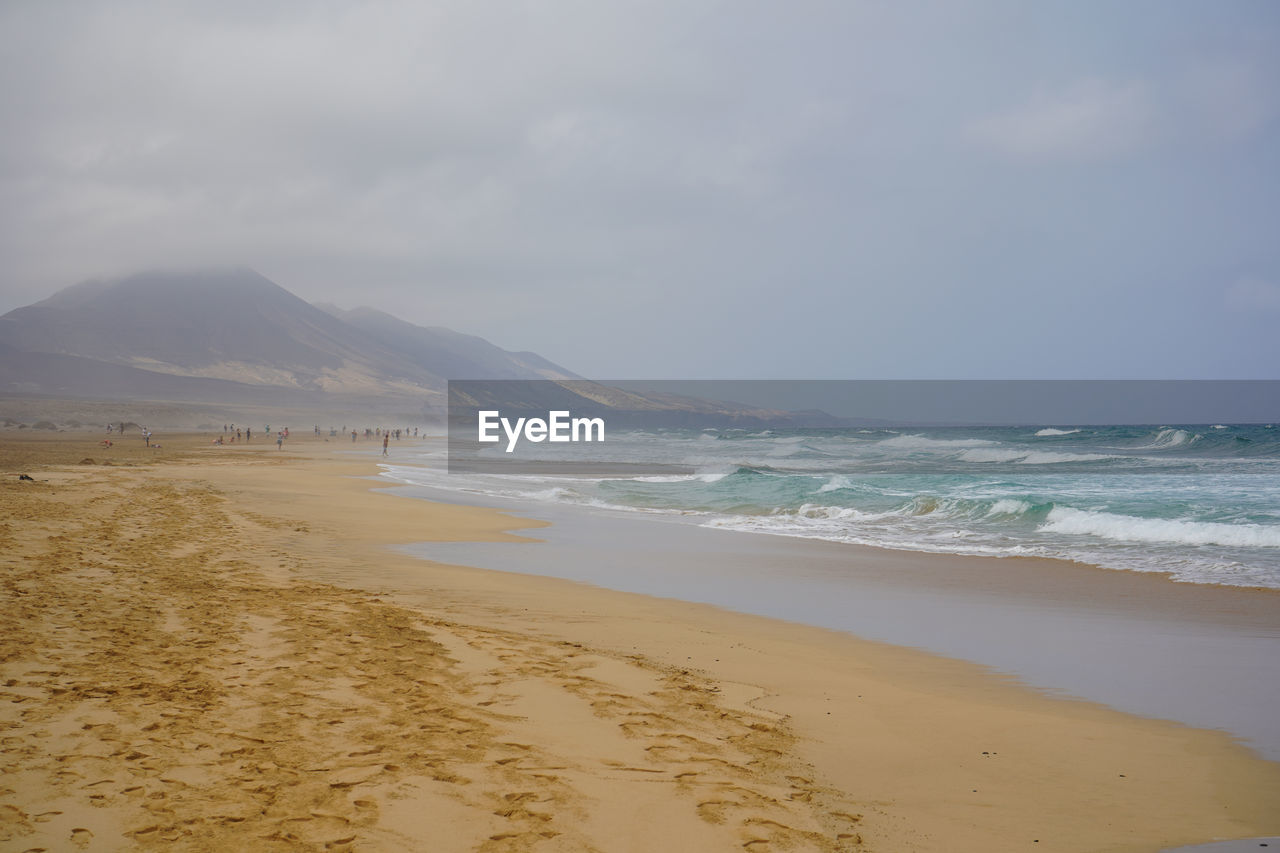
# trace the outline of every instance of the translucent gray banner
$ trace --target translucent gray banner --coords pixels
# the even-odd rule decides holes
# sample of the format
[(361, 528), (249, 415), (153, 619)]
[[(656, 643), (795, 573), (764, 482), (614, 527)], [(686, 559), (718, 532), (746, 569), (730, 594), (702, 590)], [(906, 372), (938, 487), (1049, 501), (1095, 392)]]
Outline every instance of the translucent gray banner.
[[(664, 459), (658, 447), (645, 459), (632, 440), (623, 454), (610, 453), (610, 436), (633, 432), (790, 430), (825, 431), (912, 428), (936, 430), (1023, 426), (1056, 429), (1085, 426), (1266, 424), (1280, 422), (1280, 381), (1113, 381), (627, 380), (595, 381), (453, 380), (448, 385), (449, 470), (544, 475), (562, 472), (568, 476), (605, 476), (642, 470), (656, 473), (689, 469), (688, 460)], [(1240, 452), (1252, 438), (1236, 435)]]

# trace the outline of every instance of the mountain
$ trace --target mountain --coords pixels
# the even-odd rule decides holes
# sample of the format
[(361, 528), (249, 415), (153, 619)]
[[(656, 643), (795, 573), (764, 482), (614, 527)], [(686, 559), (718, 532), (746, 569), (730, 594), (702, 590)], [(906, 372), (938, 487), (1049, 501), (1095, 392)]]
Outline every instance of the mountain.
[(478, 380), (454, 385), (453, 403), (461, 417), (488, 407), (528, 415), (563, 409), (582, 415), (609, 415), (612, 425), (636, 427), (705, 427), (832, 426), (842, 422), (822, 412), (795, 413), (638, 387), (630, 389), (590, 382), (534, 353), (508, 351), (478, 337), (436, 326), (420, 327), (368, 306), (350, 310), (310, 304), (251, 269), (240, 268), (189, 272), (146, 272), (111, 281), (92, 281), (66, 288), (49, 298), (0, 316), (0, 394), (85, 400), (179, 402), (301, 410), (412, 414), (439, 421), (446, 414), (448, 380)]
[(321, 405), (438, 406), (448, 378), (542, 378), (574, 375), (532, 353), (509, 353), (481, 339), (438, 328), (421, 328), (369, 308), (348, 312), (319, 309), (248, 268), (183, 272), (147, 272), (112, 281), (92, 281), (66, 288), (49, 298), (0, 316), (0, 392), (160, 400), (191, 399)]

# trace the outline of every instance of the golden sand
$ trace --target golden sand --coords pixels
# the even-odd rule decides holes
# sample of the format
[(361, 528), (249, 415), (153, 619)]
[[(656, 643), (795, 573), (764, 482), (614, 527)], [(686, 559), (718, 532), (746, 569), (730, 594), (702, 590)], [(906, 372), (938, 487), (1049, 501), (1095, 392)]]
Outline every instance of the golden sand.
[(183, 437), (154, 452), (131, 444), (102, 449), (97, 435), (0, 436), (0, 602), (1, 850), (293, 850), (571, 851), (864, 850), (874, 851), (1135, 850), (1280, 831), (1280, 766), (1259, 760), (1228, 737), (1042, 695), (978, 667), (802, 626), (546, 579), (432, 564), (387, 550), (396, 542), (515, 538), (504, 531), (533, 526), (493, 511), (422, 502), (370, 491), (373, 464), (332, 453), (345, 446), (297, 436), (284, 453), (269, 445), (209, 448), (207, 438)]

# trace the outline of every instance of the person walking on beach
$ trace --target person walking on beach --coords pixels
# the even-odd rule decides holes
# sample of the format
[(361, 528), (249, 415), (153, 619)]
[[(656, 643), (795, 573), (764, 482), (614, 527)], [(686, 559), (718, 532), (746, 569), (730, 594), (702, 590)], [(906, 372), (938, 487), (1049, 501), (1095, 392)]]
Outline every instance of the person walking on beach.
[(282, 445), (284, 438), (283, 432), (277, 432), (277, 449), (280, 450), (282, 449)]
[(388, 456), (388, 445), (390, 436), (390, 432), (383, 434), (383, 447), (382, 456)]

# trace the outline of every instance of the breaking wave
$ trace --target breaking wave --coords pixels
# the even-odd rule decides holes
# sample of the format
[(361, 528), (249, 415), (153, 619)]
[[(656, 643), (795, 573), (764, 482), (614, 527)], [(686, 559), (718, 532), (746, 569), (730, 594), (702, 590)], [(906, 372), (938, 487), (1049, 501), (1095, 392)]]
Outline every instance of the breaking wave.
[(1088, 535), (1121, 542), (1148, 543), (1165, 543), (1179, 545), (1212, 545), (1242, 547), (1280, 547), (1280, 528), (1255, 524), (1232, 524), (1217, 522), (1148, 518), (1055, 506), (1049, 513), (1042, 530), (1061, 534)]

